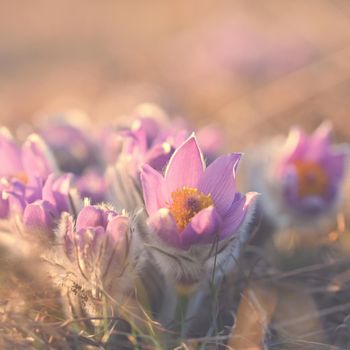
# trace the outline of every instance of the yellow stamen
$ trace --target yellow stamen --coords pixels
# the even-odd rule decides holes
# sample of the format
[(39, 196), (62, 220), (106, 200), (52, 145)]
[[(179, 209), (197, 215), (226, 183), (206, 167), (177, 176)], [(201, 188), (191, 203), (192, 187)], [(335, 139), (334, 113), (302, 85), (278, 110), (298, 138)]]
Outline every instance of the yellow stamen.
[(313, 162), (307, 161), (295, 161), (294, 165), (297, 172), (299, 183), (299, 187), (298, 192), (300, 197), (303, 197), (317, 195), (324, 195), (327, 188), (328, 182), (328, 177), (325, 171), (321, 167), (321, 166)]
[(182, 189), (178, 189), (171, 193), (171, 198), (172, 200), (168, 207), (170, 212), (175, 219), (178, 230), (183, 231), (186, 226), (195, 215), (200, 211), (212, 205), (213, 203), (212, 199), (210, 194), (206, 195), (195, 188), (187, 187), (183, 187)]
[(24, 184), (24, 185), (28, 183), (28, 178), (26, 174), (24, 173), (19, 173), (13, 176), (13, 178), (17, 179), (19, 181)]

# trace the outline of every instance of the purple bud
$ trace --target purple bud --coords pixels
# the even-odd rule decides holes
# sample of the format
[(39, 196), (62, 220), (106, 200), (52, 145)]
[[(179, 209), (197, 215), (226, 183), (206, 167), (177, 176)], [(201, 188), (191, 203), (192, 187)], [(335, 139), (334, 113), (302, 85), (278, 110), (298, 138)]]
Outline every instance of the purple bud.
[(48, 232), (53, 229), (54, 219), (58, 217), (58, 213), (54, 206), (48, 202), (40, 200), (30, 204), (26, 206), (23, 215), (23, 223), (26, 229), (33, 231), (41, 231)]
[(128, 228), (129, 222), (128, 218), (125, 216), (115, 216), (108, 222), (106, 230), (107, 234), (111, 235), (114, 241), (116, 242), (120, 242), (124, 240), (125, 240), (126, 233)]
[(77, 218), (76, 227), (76, 231), (84, 230), (95, 227), (104, 227), (104, 218), (103, 211), (100, 209), (94, 206), (85, 206), (80, 212)]

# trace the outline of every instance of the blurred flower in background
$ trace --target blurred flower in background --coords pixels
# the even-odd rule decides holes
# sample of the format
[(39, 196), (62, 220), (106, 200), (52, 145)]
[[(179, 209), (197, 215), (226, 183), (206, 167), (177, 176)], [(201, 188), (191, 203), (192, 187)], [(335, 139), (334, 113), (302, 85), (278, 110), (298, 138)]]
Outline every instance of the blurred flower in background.
[(329, 122), (325, 122), (316, 129), (312, 135), (308, 135), (300, 128), (292, 128), (285, 140), (277, 137), (252, 153), (250, 168), (250, 179), (252, 186), (263, 194), (263, 200), (262, 209), (277, 226), (302, 225), (314, 225), (321, 216), (333, 216), (338, 208), (339, 200), (343, 198), (343, 182), (347, 167), (348, 145), (332, 145), (331, 140), (331, 134), (332, 128)]

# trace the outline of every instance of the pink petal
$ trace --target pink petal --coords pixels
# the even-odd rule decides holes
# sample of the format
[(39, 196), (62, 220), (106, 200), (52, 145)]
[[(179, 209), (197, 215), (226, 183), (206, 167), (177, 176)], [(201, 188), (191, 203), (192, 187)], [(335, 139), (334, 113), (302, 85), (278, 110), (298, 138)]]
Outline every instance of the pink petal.
[(111, 235), (115, 242), (120, 242), (125, 241), (125, 240), (129, 225), (129, 221), (127, 217), (125, 216), (114, 216), (108, 224), (106, 230), (107, 234)]
[(182, 243), (180, 239), (180, 234), (177, 228), (175, 221), (173, 217), (170, 213), (168, 209), (163, 208), (148, 218), (148, 224), (152, 231), (163, 241), (171, 246), (178, 248), (182, 248)]
[(160, 173), (147, 164), (142, 167), (140, 175), (146, 209), (149, 215), (151, 215), (158, 211), (161, 208), (165, 206), (164, 183), (164, 179)]
[(61, 176), (55, 176), (54, 174), (50, 174), (47, 179), (44, 185), (42, 192), (42, 196), (43, 200), (46, 200), (56, 207), (60, 212), (66, 211), (68, 212), (70, 208), (69, 197), (69, 193), (72, 176), (71, 174), (65, 174)]
[(318, 161), (322, 159), (325, 155), (329, 153), (330, 149), (331, 140), (332, 126), (330, 122), (324, 122), (319, 126), (309, 138), (310, 141), (308, 147), (307, 152), (307, 158)]
[(211, 194), (215, 206), (220, 214), (224, 216), (230, 207), (234, 199), (236, 187), (235, 184), (235, 171), (238, 165), (242, 155), (239, 153), (233, 153), (233, 154), (217, 158), (206, 170), (199, 184), (198, 189), (205, 194)]
[(165, 142), (164, 143), (155, 145), (149, 150), (145, 156), (145, 163), (149, 164), (153, 168), (158, 171), (161, 172), (163, 171), (171, 156), (174, 151), (173, 147), (169, 144)]
[(43, 201), (38, 201), (31, 204), (27, 205), (24, 211), (23, 216), (23, 223), (26, 228), (30, 230), (38, 230), (48, 232), (53, 226), (53, 219), (57, 216), (57, 212), (53, 206), (49, 202)]
[(295, 127), (290, 130), (287, 140), (283, 149), (283, 153), (284, 153), (286, 157), (286, 161), (289, 161), (302, 158), (304, 155), (307, 148), (308, 143), (308, 139), (303, 130), (297, 127)]
[(197, 188), (198, 183), (204, 171), (205, 166), (202, 154), (198, 146), (195, 136), (191, 135), (180, 147), (176, 149), (167, 166), (165, 173), (165, 179), (168, 192), (170, 193), (185, 186), (188, 187)]
[(194, 244), (208, 244), (214, 242), (219, 233), (220, 227), (222, 223), (222, 220), (216, 209), (212, 206), (201, 211), (194, 216), (189, 224), (181, 234), (181, 239), (183, 248), (187, 247), (188, 248)]
[(2, 198), (2, 192), (0, 192), (0, 219), (6, 219), (8, 217), (9, 213), (9, 206), (8, 199), (6, 199)]
[(342, 147), (339, 147), (336, 149), (333, 148), (331, 155), (330, 153), (327, 157), (326, 156), (322, 163), (328, 172), (329, 176), (334, 180), (336, 181), (342, 179), (346, 171), (348, 155), (347, 149), (346, 149)]
[(50, 173), (53, 173), (57, 171), (57, 168), (53, 157), (50, 151), (44, 141), (36, 134), (33, 134), (28, 137), (22, 148), (22, 161), (26, 174), (31, 178), (37, 178), (35, 177), (46, 179)]
[(104, 223), (104, 219), (102, 210), (96, 207), (92, 206), (87, 206), (82, 209), (78, 215), (76, 223), (76, 231), (85, 230), (90, 228), (99, 227), (103, 227)]
[(8, 130), (4, 128), (0, 128), (0, 157), (1, 163), (0, 172), (0, 176), (14, 176), (23, 173), (21, 158), (21, 154), (20, 149), (13, 139), (12, 136)]
[(12, 192), (3, 192), (3, 199), (8, 200), (9, 206), (9, 215), (22, 215), (25, 207), (27, 203), (26, 203), (24, 198), (23, 195)]
[(245, 218), (246, 214), (248, 210), (252, 205), (256, 199), (258, 194), (255, 192), (250, 192), (233, 203), (229, 211), (223, 220), (223, 224), (222, 229), (220, 235), (220, 239), (224, 239), (234, 234), (243, 222)]
[(330, 145), (331, 141), (332, 132), (333, 128), (331, 123), (327, 121), (325, 121), (315, 130), (312, 136), (312, 137), (317, 144), (322, 147), (327, 147)]

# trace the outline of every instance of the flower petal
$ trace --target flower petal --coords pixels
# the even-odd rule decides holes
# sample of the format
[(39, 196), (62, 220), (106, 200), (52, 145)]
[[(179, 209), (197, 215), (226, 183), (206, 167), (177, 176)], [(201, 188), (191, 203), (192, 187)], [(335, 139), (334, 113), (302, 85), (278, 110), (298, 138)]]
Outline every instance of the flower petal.
[(54, 219), (58, 214), (56, 210), (49, 202), (40, 200), (40, 201), (35, 202), (28, 205), (26, 207), (23, 214), (23, 224), (27, 229), (32, 230), (44, 231), (46, 232), (51, 230), (53, 226)]
[(23, 195), (13, 192), (3, 192), (3, 199), (8, 200), (9, 206), (9, 215), (22, 215), (24, 209), (26, 205), (26, 202)]
[(33, 134), (28, 137), (22, 148), (22, 161), (25, 171), (29, 178), (41, 178), (46, 179), (50, 173), (57, 172), (57, 168), (53, 157), (47, 146), (43, 140), (36, 134)]
[(309, 142), (306, 153), (306, 158), (316, 161), (322, 160), (330, 152), (331, 148), (330, 149), (331, 140), (332, 126), (330, 122), (326, 121), (319, 126), (309, 138)]
[(8, 177), (9, 176), (14, 176), (23, 173), (21, 158), (21, 153), (20, 149), (13, 139), (11, 133), (5, 128), (0, 128), (0, 156), (1, 162), (0, 173), (0, 177), (4, 176)]
[(346, 147), (340, 146), (336, 148), (334, 146), (331, 154), (325, 158), (322, 162), (323, 165), (327, 171), (331, 180), (332, 181), (339, 182), (343, 177), (346, 171), (348, 155), (349, 155), (348, 148)]
[(128, 217), (124, 216), (114, 216), (109, 222), (106, 229), (107, 234), (111, 235), (111, 236), (115, 242), (120, 242), (125, 241), (125, 240), (129, 225), (129, 222)]
[(104, 227), (104, 218), (102, 210), (93, 206), (87, 206), (82, 209), (78, 215), (76, 223), (76, 231), (85, 230), (90, 228), (99, 227)]
[(160, 172), (162, 172), (169, 160), (171, 156), (174, 151), (173, 147), (168, 143), (164, 142), (164, 143), (153, 146), (147, 153), (145, 157), (145, 163), (149, 164), (150, 166)]
[(194, 244), (206, 244), (213, 243), (218, 236), (220, 228), (222, 224), (222, 220), (220, 216), (214, 207), (212, 206), (202, 210), (194, 216), (189, 224), (181, 234), (182, 246), (188, 248)]
[(307, 149), (308, 141), (308, 139), (303, 130), (297, 127), (293, 127), (290, 131), (286, 142), (284, 146), (283, 152), (286, 156), (285, 162), (290, 161), (297, 159), (299, 159), (303, 157)]
[(163, 209), (158, 210), (155, 214), (150, 216), (148, 220), (148, 224), (152, 231), (157, 234), (160, 239), (171, 246), (178, 248), (182, 248), (182, 244), (178, 230), (174, 219), (171, 214), (169, 210), (165, 208), (161, 208)]
[(234, 234), (243, 222), (247, 213), (248, 209), (252, 206), (255, 201), (257, 197), (258, 193), (254, 192), (248, 192), (246, 195), (241, 197), (233, 203), (227, 214), (224, 219), (222, 229), (220, 233), (220, 239), (224, 239)]
[(233, 153), (233, 154), (217, 158), (206, 170), (199, 184), (198, 189), (205, 194), (210, 194), (213, 200), (215, 206), (220, 214), (224, 216), (232, 204), (235, 194), (236, 187), (235, 184), (235, 171), (242, 156), (240, 153)]
[(200, 179), (203, 174), (205, 166), (201, 151), (198, 146), (195, 136), (191, 135), (180, 147), (176, 149), (167, 166), (165, 173), (165, 181), (168, 192), (170, 193), (185, 186), (196, 188)]
[(68, 212), (70, 208), (69, 197), (69, 193), (72, 176), (71, 174), (65, 174), (58, 177), (54, 174), (50, 174), (47, 179), (43, 188), (42, 193), (42, 198), (50, 203), (57, 208), (58, 211), (61, 212), (65, 211)]
[(141, 170), (140, 177), (143, 191), (143, 195), (145, 203), (146, 209), (149, 215), (153, 215), (159, 209), (165, 206), (166, 199), (164, 193), (165, 192), (164, 187), (164, 179), (160, 173), (147, 164), (145, 164)]
[(9, 211), (9, 206), (8, 199), (3, 198), (2, 194), (4, 193), (0, 192), (0, 219), (6, 219), (8, 217)]

